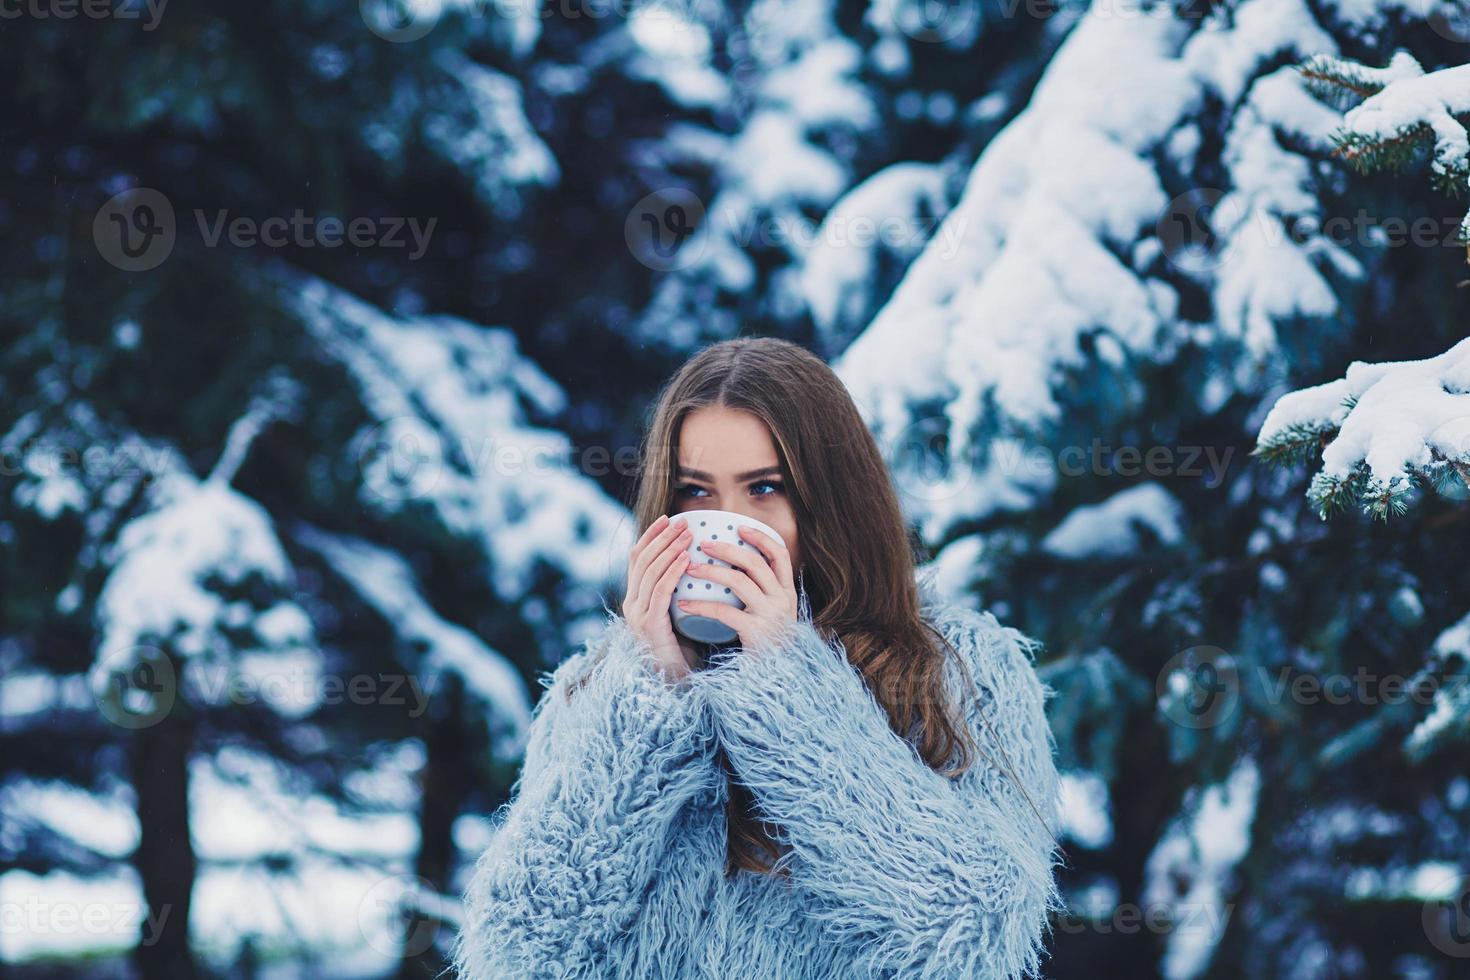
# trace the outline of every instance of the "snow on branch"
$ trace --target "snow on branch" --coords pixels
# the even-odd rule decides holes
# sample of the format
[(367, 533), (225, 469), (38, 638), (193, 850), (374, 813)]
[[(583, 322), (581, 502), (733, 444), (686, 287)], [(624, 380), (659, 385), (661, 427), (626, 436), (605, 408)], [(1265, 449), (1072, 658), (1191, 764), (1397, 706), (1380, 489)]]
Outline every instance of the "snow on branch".
[(425, 691), (436, 690), (443, 674), (454, 674), (462, 680), (465, 690), (480, 703), (476, 713), (485, 713), (497, 728), (493, 750), (498, 758), (514, 758), (522, 752), (530, 724), (531, 708), (528, 690), (513, 665), (502, 653), (486, 645), (474, 633), (441, 617), (423, 595), (414, 572), (400, 555), (364, 540), (335, 535), (303, 523), (294, 530), (293, 539), (321, 555), (328, 565), (391, 625), (406, 648), (424, 651), (422, 662), (410, 665), (422, 675), (419, 682)]
[[(1363, 173), (1386, 169), (1398, 170), (1414, 159), (1427, 143), (1432, 145), (1431, 179), (1437, 189), (1458, 197), (1470, 180), (1470, 141), (1462, 117), (1470, 113), (1470, 63), (1426, 73), (1416, 59), (1401, 49), (1384, 69), (1373, 69), (1336, 56), (1320, 55), (1305, 61), (1300, 69), (1310, 84), (1323, 98), (1339, 102), (1352, 96), (1367, 98), (1346, 113), (1341, 129), (1334, 135), (1339, 154)], [(1470, 214), (1460, 224), (1460, 240), (1470, 245)]]
[(1342, 379), (1288, 393), (1275, 403), (1262, 425), (1253, 455), (1275, 463), (1310, 460), (1320, 448), (1323, 466), (1312, 480), (1307, 495), (1323, 518), (1355, 502), (1369, 515), (1384, 518), (1402, 513), (1412, 501), (1418, 482), (1447, 493), (1463, 494), (1470, 485), (1470, 337), (1443, 353), (1428, 359), (1379, 363), (1353, 362)]
[[(99, 641), (89, 680), (111, 720), (133, 715), (145, 720), (167, 712), (178, 692), (208, 682), (207, 674), (221, 668), (229, 678), (294, 678), (297, 683), (260, 688), (270, 709), (292, 718), (313, 710), (321, 661), (312, 622), (293, 597), (294, 573), (264, 508), (220, 479), (198, 480), (183, 466), (158, 474), (149, 490), (148, 509), (128, 522), (108, 550), (110, 569), (97, 600), (95, 615)], [(169, 677), (165, 650), (181, 659), (188, 676)]]
[[(370, 421), (349, 449), (362, 477), (358, 498), (370, 509), (388, 516), (419, 507), (429, 510), (457, 537), (478, 542), (491, 567), (497, 593), (515, 600), (527, 594), (539, 563), (560, 571), (572, 588), (597, 586), (617, 577), (617, 556), (632, 545), (626, 510), (581, 467), (576, 448), (562, 431), (531, 425), (531, 416), (562, 412), (568, 402), (562, 389), (519, 351), (515, 335), (506, 328), (489, 328), (448, 316), (396, 318), (326, 282), (292, 278), (280, 283), (284, 301), (328, 355), (340, 361), (352, 377)], [(588, 467), (615, 465), (610, 448), (607, 460), (586, 457)]]
[[(1320, 223), (1315, 161), (1333, 148), (1327, 135), (1341, 116), (1311, 99), (1301, 80), (1279, 67), (1282, 53), (1334, 49), (1335, 43), (1298, 0), (1243, 5), (1237, 17), (1194, 32), (1164, 17), (1117, 16), (1116, 4), (1090, 9), (1052, 58), (1027, 107), (984, 148), (958, 201), (870, 325), (834, 363), (881, 444), (903, 450), (924, 418), (935, 421), (934, 453), (911, 456), (977, 474), (977, 489), (938, 487), (901, 458), (890, 461), (897, 478), (930, 534), (987, 516), (1001, 499), (1024, 508), (1055, 484), (1035, 468), (997, 465), (1003, 440), (1066, 444), (1066, 427), (1093, 405), (1144, 397), (1130, 388), (1149, 366), (1162, 365), (1200, 344), (1219, 349), (1221, 367), (1197, 393), (1201, 410), (1213, 413), (1238, 391), (1263, 391), (1282, 360), (1279, 330), (1334, 317), (1339, 305), (1328, 271), (1350, 278), (1362, 273), (1350, 254), (1321, 233), (1298, 242), (1286, 229)], [(1181, 306), (1180, 281), (1210, 294), (1212, 315), (1200, 320)], [(1201, 149), (1223, 137), (1226, 187), (1212, 188), (1220, 176)], [(1176, 220), (1188, 229), (1181, 244), (1166, 239)], [(1202, 108), (1214, 101), (1227, 108), (1220, 121)]]
[(1417, 760), (1450, 742), (1455, 735), (1462, 735), (1470, 730), (1470, 689), (1465, 682), (1470, 678), (1470, 613), (1437, 636), (1425, 676), (1432, 679), (1433, 696), (1429, 711), (1405, 740), (1406, 753)]

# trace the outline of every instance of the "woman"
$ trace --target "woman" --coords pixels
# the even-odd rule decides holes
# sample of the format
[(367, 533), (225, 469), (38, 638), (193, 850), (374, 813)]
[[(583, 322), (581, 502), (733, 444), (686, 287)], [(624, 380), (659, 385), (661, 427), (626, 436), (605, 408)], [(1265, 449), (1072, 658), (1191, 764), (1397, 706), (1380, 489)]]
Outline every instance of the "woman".
[[(844, 385), (821, 359), (788, 341), (742, 338), (709, 346), (685, 364), (662, 392), (650, 429), (635, 512), (643, 533), (629, 555), (626, 595), (599, 635), (555, 670), (537, 707), (516, 794), (469, 884), (455, 962), (462, 977), (854, 978), (867, 976), (1005, 978), (1037, 974), (1049, 913), (1061, 909), (1054, 878), (1057, 777), (1030, 640), (990, 616), (942, 600), (929, 578), (916, 581), (913, 555), (889, 472)], [(688, 563), (678, 513), (707, 507), (747, 514), (778, 530), (788, 547), (755, 530), (744, 535), (751, 548), (709, 546), (733, 567)], [(674, 587), (685, 571), (733, 589), (745, 609), (694, 600), (685, 609), (724, 621), (740, 635), (725, 648), (694, 644), (674, 634), (668, 614)]]

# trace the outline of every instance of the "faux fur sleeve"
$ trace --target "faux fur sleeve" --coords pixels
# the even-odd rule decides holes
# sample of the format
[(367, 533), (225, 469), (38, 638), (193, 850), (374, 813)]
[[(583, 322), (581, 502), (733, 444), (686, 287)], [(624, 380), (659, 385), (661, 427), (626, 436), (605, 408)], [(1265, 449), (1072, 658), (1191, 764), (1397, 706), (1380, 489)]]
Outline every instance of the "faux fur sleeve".
[(1062, 907), (1053, 874), (1058, 783), (1052, 737), (1043, 712), (1044, 689), (1034, 671), (1025, 638), (986, 615), (950, 606), (938, 620), (980, 688), (978, 703), (957, 669), (950, 672), (983, 755), (956, 781), (938, 774), (897, 734), (838, 642), (826, 643), (807, 618), (799, 618), (780, 639), (755, 652), (743, 651), (694, 676), (695, 687), (710, 706), (714, 728), (739, 775), (792, 849), (782, 860), (812, 900), (812, 913), (835, 942), (849, 944), (866, 976), (1008, 978), (1037, 974), (1050, 912)]
[(465, 896), (466, 917), (455, 947), (455, 965), (461, 978), (602, 976), (612, 938), (627, 929), (639, 913), (642, 895), (667, 844), (670, 827), (685, 801), (714, 785), (713, 741), (686, 684), (670, 685), (657, 672), (648, 644), (637, 641), (625, 620), (613, 614), (599, 638), (557, 667), (535, 709), (523, 767), (511, 800), (495, 816), (502, 818), (486, 851), (479, 859)]

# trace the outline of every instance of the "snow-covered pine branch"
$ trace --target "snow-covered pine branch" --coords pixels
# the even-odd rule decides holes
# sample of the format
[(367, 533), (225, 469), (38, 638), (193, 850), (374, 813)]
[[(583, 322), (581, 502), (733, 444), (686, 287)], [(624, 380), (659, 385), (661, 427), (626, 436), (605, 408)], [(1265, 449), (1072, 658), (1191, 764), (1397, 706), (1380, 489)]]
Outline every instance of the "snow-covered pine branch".
[(476, 543), (490, 564), (496, 592), (512, 603), (527, 593), (539, 564), (559, 571), (569, 598), (618, 577), (617, 555), (632, 544), (626, 510), (575, 464), (575, 449), (563, 432), (532, 425), (532, 414), (553, 415), (566, 407), (567, 394), (519, 350), (515, 335), (506, 328), (488, 328), (449, 316), (395, 317), (322, 280), (287, 276), (278, 282), (284, 308), (298, 318), (326, 355), (340, 361), (357, 384), (360, 401), (371, 422), (345, 450), (362, 473), (358, 499), (372, 512), (388, 519), (407, 510), (431, 511), (453, 536)]
[[(1334, 55), (1316, 55), (1298, 67), (1316, 94), (1338, 105), (1348, 98), (1366, 96), (1364, 101), (1347, 112), (1340, 128), (1333, 136), (1339, 154), (1363, 174), (1384, 169), (1399, 170), (1413, 161), (1428, 143), (1432, 148), (1430, 176), (1435, 188), (1458, 198), (1470, 179), (1470, 141), (1462, 118), (1470, 113), (1470, 63), (1426, 73), (1414, 56), (1400, 49), (1383, 69), (1371, 68)], [(1459, 240), (1470, 245), (1470, 214), (1460, 221)]]
[[(1052, 58), (1027, 106), (983, 149), (957, 202), (870, 325), (833, 363), (891, 458), (897, 481), (927, 540), (1003, 511), (1022, 511), (1053, 492), (1056, 467), (1018, 465), (1031, 445), (1058, 453), (1097, 434), (1089, 412), (1109, 418), (1120, 405), (1136, 409), (1148, 395), (1142, 376), (1202, 353), (1213, 365), (1195, 393), (1200, 411), (1216, 413), (1237, 394), (1268, 390), (1283, 363), (1283, 337), (1296, 344), (1313, 325), (1327, 330), (1341, 311), (1337, 282), (1362, 278), (1363, 268), (1349, 250), (1322, 232), (1295, 238), (1286, 228), (1322, 227), (1317, 162), (1332, 150), (1329, 134), (1341, 115), (1312, 98), (1298, 72), (1280, 65), (1281, 56), (1337, 49), (1336, 43), (1295, 0), (1251, 3), (1191, 34), (1167, 18), (1143, 16), (1139, 4), (1100, 5), (1088, 11)], [(1162, 232), (1177, 218), (1190, 227), (1185, 242), (1168, 242)], [(1192, 312), (1180, 291), (1206, 294), (1208, 308)], [(1211, 218), (1202, 222), (1190, 194), (1206, 195)], [(1223, 119), (1203, 110), (1210, 103), (1229, 107)], [(949, 482), (934, 480), (932, 470), (961, 475)]]
[(1441, 492), (1463, 494), (1470, 488), (1470, 341), (1469, 337), (1442, 354), (1428, 359), (1375, 363), (1353, 361), (1343, 378), (1286, 394), (1277, 401), (1263, 422), (1253, 454), (1274, 463), (1312, 458), (1320, 446), (1323, 466), (1310, 483), (1307, 495), (1323, 519), (1342, 508), (1357, 502), (1365, 513), (1382, 518), (1399, 514), (1412, 502), (1418, 483), (1430, 486)]
[(530, 724), (532, 707), (526, 686), (504, 654), (486, 645), (473, 632), (441, 617), (427, 600), (408, 561), (395, 552), (360, 539), (331, 533), (303, 522), (293, 529), (294, 540), (321, 555), (330, 569), (339, 576), (371, 607), (379, 613), (399, 639), (408, 667), (427, 692), (437, 690), (444, 675), (457, 675), (474, 702), (474, 712), (492, 727), (492, 748), (497, 758), (515, 758), (523, 752)]
[[(1310, 462), (1321, 451), (1322, 467), (1309, 484), (1308, 497), (1322, 518), (1356, 503), (1368, 514), (1382, 518), (1403, 513), (1421, 484), (1445, 493), (1463, 494), (1470, 485), (1470, 341), (1463, 341), (1436, 358), (1376, 364), (1354, 361), (1342, 379), (1285, 394), (1273, 407), (1261, 427), (1253, 454), (1271, 463)], [(1362, 173), (1405, 166), (1429, 142), (1433, 144), (1431, 178), (1437, 188), (1458, 195), (1470, 178), (1470, 139), (1460, 118), (1470, 112), (1470, 64), (1427, 73), (1413, 56), (1400, 49), (1385, 68), (1372, 68), (1336, 55), (1318, 54), (1297, 67), (1316, 95), (1337, 105), (1357, 97), (1365, 100), (1347, 112), (1332, 136), (1340, 154)], [(1459, 241), (1470, 244), (1469, 214), (1459, 225)]]
[[(277, 699), (278, 689), (263, 689), (268, 706), (279, 714), (295, 718), (316, 707), (300, 700), (300, 692), (313, 690), (321, 664), (312, 621), (293, 597), (293, 572), (267, 510), (220, 479), (197, 480), (180, 457), (169, 457), (170, 468), (156, 472), (147, 493), (147, 509), (125, 524), (109, 551), (110, 568), (96, 602), (95, 625), (99, 639), (90, 679), (97, 698), (118, 698), (112, 713), (130, 712), (151, 720), (153, 710), (165, 716), (176, 693), (186, 686), (182, 677), (156, 688), (166, 703), (139, 707), (148, 692), (113, 682), (147, 660), (154, 670), (164, 669), (161, 659), (171, 653), (196, 673), (221, 667), (231, 677), (283, 676), (301, 680)], [(254, 429), (266, 410), (256, 406), (239, 421), (230, 441), (231, 450), (243, 453), (241, 429)]]

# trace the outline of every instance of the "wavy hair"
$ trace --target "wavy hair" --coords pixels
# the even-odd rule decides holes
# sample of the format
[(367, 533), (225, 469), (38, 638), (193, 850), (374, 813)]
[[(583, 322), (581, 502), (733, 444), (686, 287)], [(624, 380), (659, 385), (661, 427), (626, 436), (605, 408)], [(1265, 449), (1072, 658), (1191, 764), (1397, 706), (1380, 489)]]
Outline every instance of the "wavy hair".
[[(892, 731), (909, 740), (929, 767), (951, 778), (968, 770), (979, 747), (945, 692), (943, 636), (924, 621), (915, 576), (916, 541), (909, 536), (892, 478), (876, 442), (843, 383), (822, 359), (794, 342), (764, 337), (727, 339), (698, 351), (668, 380), (651, 408), (633, 508), (639, 535), (662, 514), (674, 514), (679, 431), (684, 418), (697, 408), (720, 407), (748, 412), (760, 419), (772, 435), (800, 538), (802, 582), (818, 632), (836, 638), (886, 714)], [(721, 753), (729, 787), (726, 875), (741, 868), (770, 874), (782, 849), (771, 825)], [(941, 768), (958, 751), (955, 768)]]

